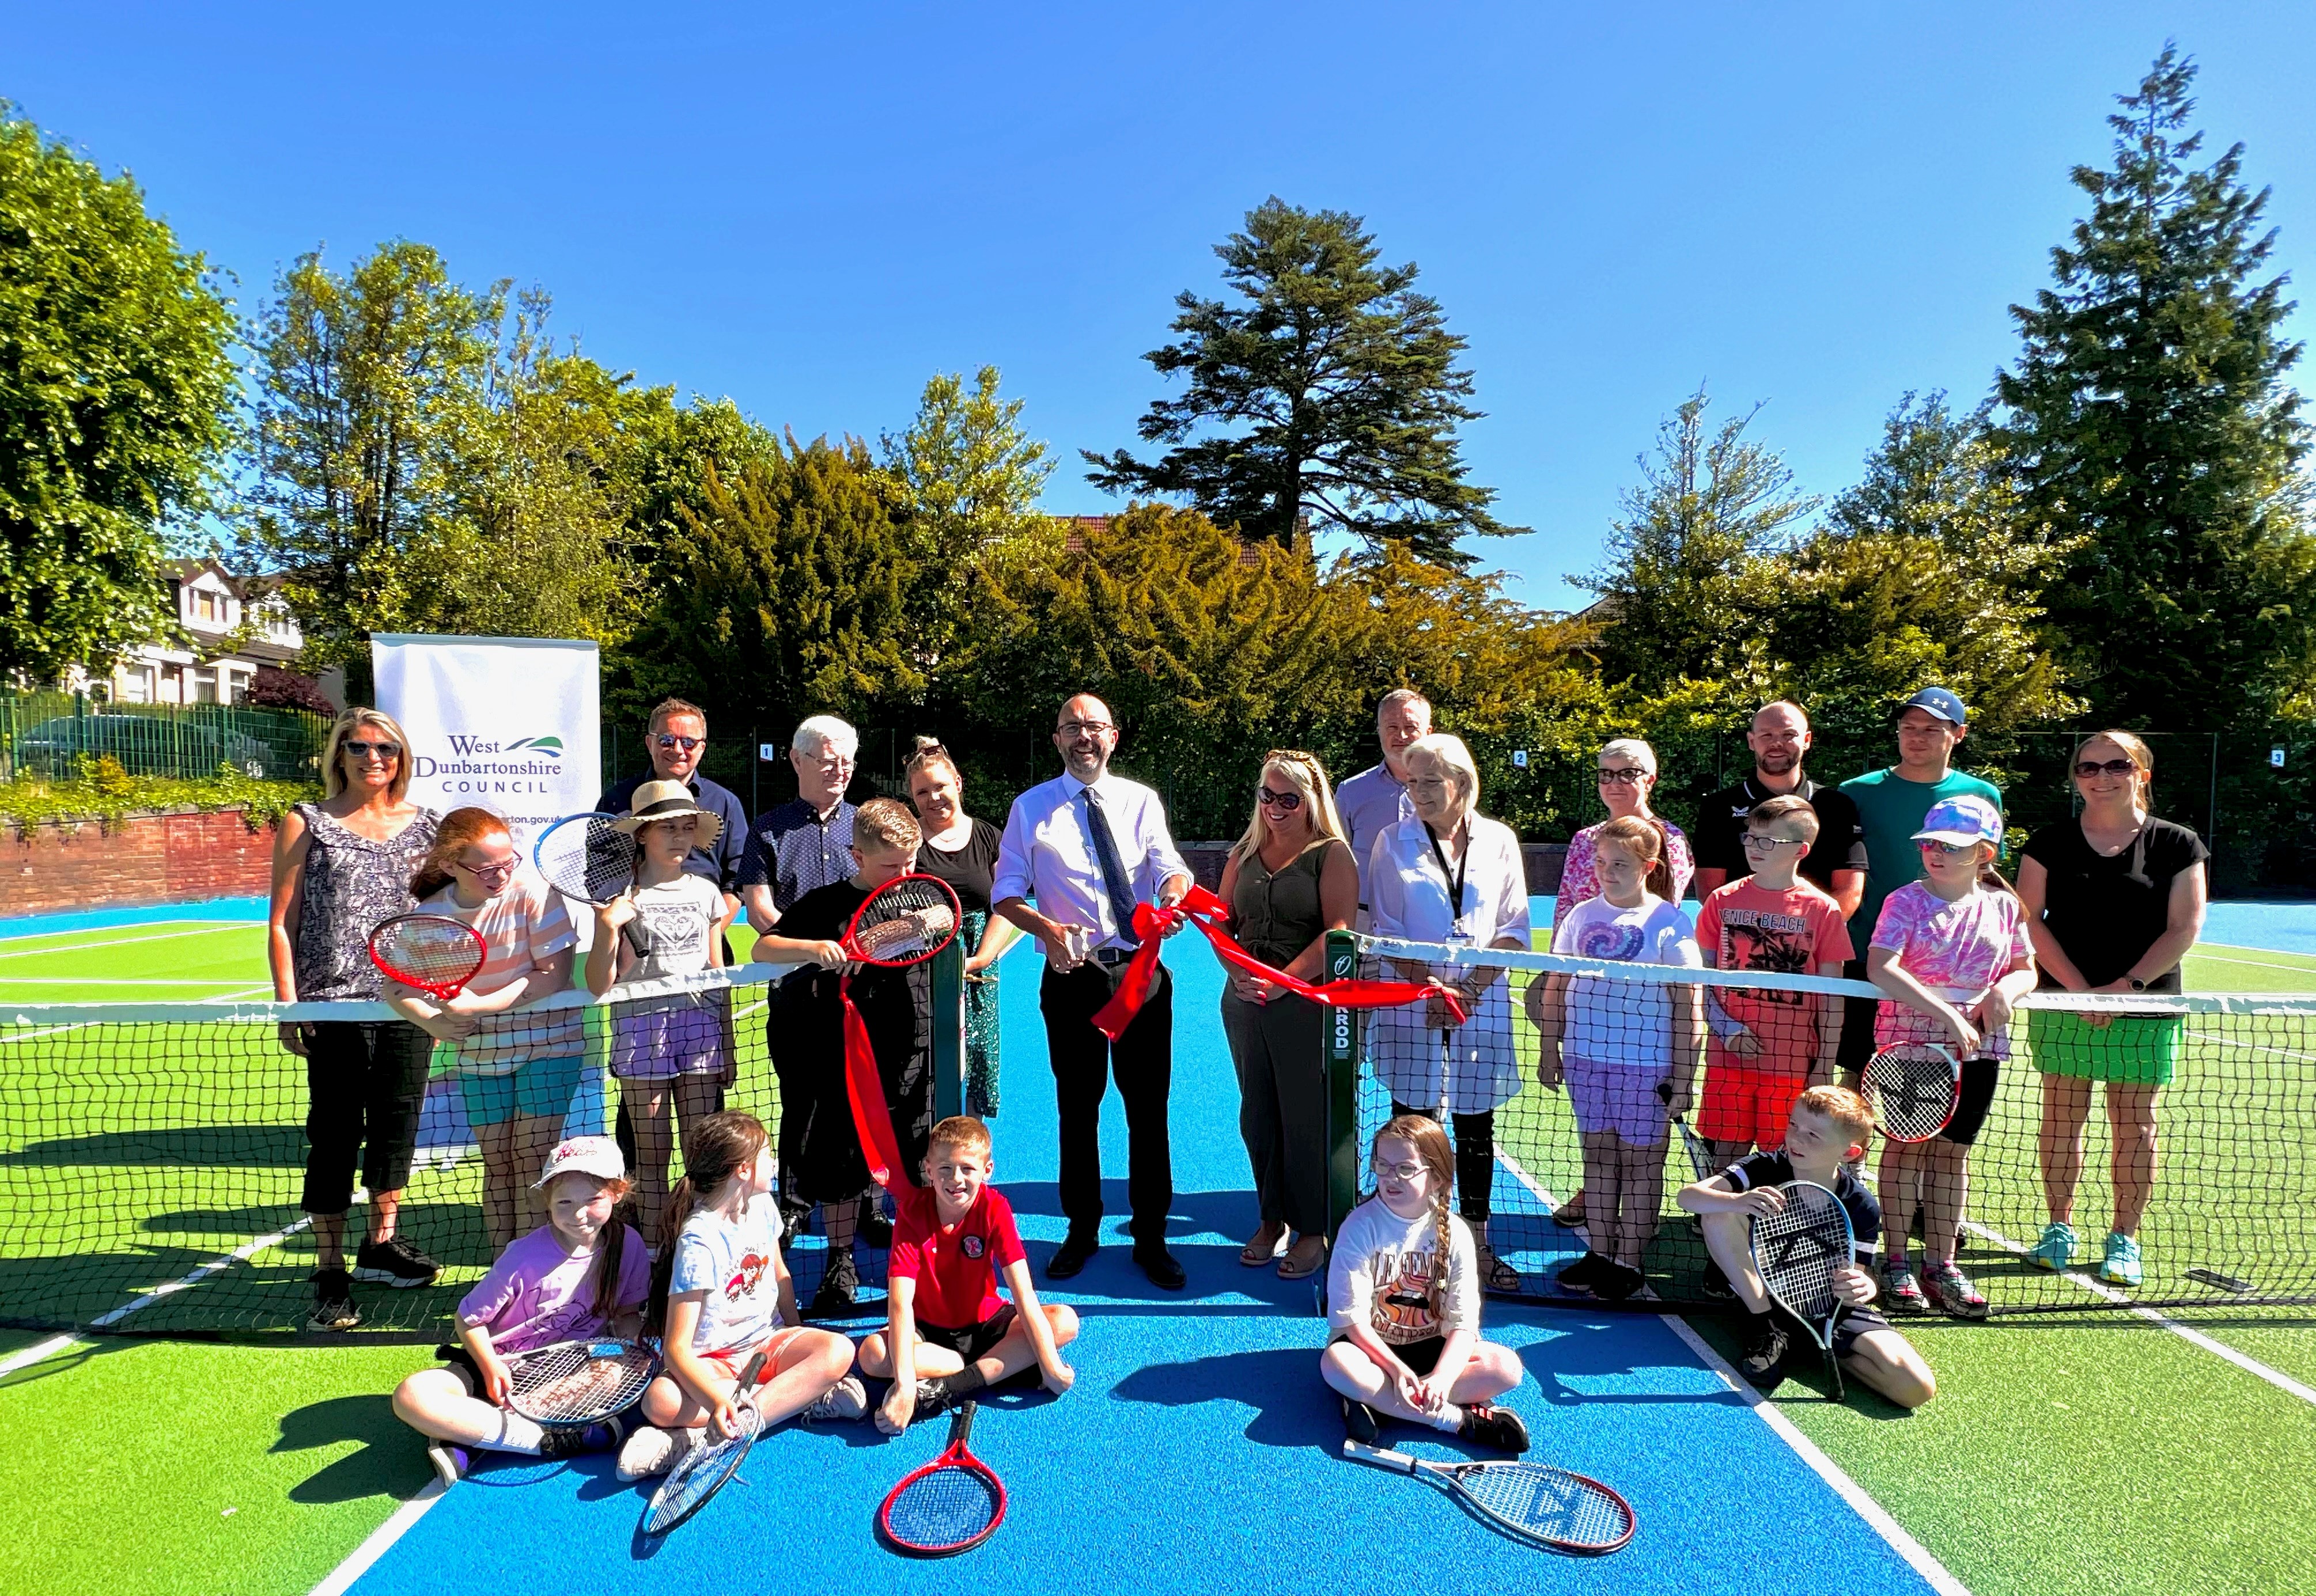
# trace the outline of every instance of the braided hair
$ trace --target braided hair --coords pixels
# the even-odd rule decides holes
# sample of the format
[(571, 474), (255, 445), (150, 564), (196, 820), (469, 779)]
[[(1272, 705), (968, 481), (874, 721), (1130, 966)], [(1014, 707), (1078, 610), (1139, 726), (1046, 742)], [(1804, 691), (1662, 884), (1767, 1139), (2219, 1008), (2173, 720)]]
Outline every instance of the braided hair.
[(1441, 1316), (1453, 1246), (1450, 1207), (1455, 1178), (1454, 1155), (1447, 1132), (1437, 1121), (1420, 1113), (1394, 1116), (1376, 1132), (1371, 1143), (1369, 1156), (1371, 1167), (1379, 1157), (1380, 1147), (1386, 1139), (1397, 1139), (1412, 1148), (1431, 1175), (1430, 1201), (1433, 1212), (1437, 1239), (1429, 1291), (1433, 1314)]

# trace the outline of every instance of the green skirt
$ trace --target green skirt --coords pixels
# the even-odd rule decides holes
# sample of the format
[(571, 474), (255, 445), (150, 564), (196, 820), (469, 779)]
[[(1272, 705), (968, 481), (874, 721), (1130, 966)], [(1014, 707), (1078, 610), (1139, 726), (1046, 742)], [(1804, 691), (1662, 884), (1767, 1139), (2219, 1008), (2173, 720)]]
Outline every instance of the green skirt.
[(2166, 1086), (2172, 1083), (2184, 1023), (2179, 1015), (2116, 1015), (2106, 1027), (2090, 1025), (2080, 1013), (2038, 1009), (2026, 1010), (2026, 1033), (2034, 1065), (2045, 1074), (2119, 1084)]

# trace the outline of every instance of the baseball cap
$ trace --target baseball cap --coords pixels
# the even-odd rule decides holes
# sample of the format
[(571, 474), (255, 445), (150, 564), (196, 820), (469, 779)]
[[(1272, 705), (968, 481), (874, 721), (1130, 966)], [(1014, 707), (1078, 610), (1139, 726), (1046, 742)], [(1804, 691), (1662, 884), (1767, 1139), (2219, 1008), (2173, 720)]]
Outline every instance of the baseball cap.
[(1904, 702), (1900, 710), (1919, 708), (1957, 726), (1966, 725), (1966, 714), (1963, 701), (1953, 691), (1938, 687), (1929, 687), (1918, 691)]
[(1923, 819), (1922, 829), (1913, 834), (1912, 841), (1936, 840), (1956, 844), (1985, 842), (2000, 845), (2004, 835), (2002, 818), (1995, 806), (1979, 796), (1965, 794), (1945, 799), (1933, 805)]
[(608, 1181), (626, 1178), (624, 1158), (615, 1138), (605, 1136), (588, 1136), (568, 1139), (558, 1144), (548, 1156), (543, 1174), (534, 1187), (542, 1187), (560, 1174), (576, 1172), (594, 1175)]

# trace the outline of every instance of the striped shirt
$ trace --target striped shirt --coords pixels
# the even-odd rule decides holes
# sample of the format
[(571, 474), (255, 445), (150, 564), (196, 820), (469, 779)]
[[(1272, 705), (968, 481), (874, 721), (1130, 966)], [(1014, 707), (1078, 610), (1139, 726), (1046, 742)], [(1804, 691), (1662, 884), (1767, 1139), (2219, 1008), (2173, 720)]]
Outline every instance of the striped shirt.
[[(485, 962), (465, 989), (480, 996), (498, 991), (523, 978), (538, 962), (577, 944), (575, 928), (560, 897), (529, 873), (519, 873), (498, 895), (470, 909), (457, 905), (454, 887), (447, 887), (421, 904), (420, 911), (461, 920), (484, 938), (487, 950)], [(584, 1015), (575, 1008), (540, 1014), (518, 1010), (478, 1018), (475, 1031), (457, 1046), (459, 1067), (468, 1074), (508, 1074), (533, 1060), (579, 1055), (584, 1051)]]

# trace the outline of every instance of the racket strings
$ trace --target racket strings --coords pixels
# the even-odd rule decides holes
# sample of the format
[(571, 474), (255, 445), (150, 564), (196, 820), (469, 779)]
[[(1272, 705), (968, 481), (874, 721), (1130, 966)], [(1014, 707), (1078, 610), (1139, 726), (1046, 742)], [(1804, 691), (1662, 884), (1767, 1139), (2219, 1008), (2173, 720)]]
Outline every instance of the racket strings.
[(620, 1345), (607, 1353), (583, 1346), (556, 1348), (518, 1364), (512, 1371), (510, 1405), (538, 1423), (587, 1423), (621, 1411), (641, 1398), (656, 1364), (648, 1349)]
[(887, 1530), (895, 1539), (914, 1547), (949, 1547), (971, 1539), (993, 1522), (1000, 1500), (995, 1484), (979, 1470), (961, 1464), (938, 1466), (898, 1490), (886, 1512)]
[(944, 946), (956, 929), (957, 913), (949, 894), (938, 882), (904, 877), (873, 892), (857, 913), (855, 944), (867, 954), (879, 960), (907, 960), (913, 954), (928, 955)]
[(485, 950), (478, 935), (462, 923), (443, 917), (413, 916), (388, 921), (373, 934), (372, 947), (375, 957), (387, 971), (414, 985), (441, 985), (467, 980), (481, 965)]
[(1929, 1051), (1888, 1050), (1877, 1054), (1869, 1061), (1865, 1082), (1879, 1095), (1884, 1124), (1897, 1134), (1918, 1139), (1943, 1127), (1948, 1118), (1955, 1094), (1955, 1071), (1948, 1059)]
[(1836, 1198), (1820, 1189), (1787, 1188), (1786, 1206), (1776, 1215), (1756, 1215), (1753, 1221), (1753, 1253), (1765, 1286), (1777, 1300), (1804, 1320), (1822, 1318), (1832, 1313), (1839, 1301), (1835, 1272), (1851, 1263), (1851, 1232)]
[(1632, 1528), (1628, 1510), (1620, 1500), (1590, 1481), (1547, 1465), (1523, 1463), (1476, 1467), (1457, 1473), (1457, 1482), (1474, 1503), (1509, 1525), (1539, 1538), (1581, 1546), (1606, 1547), (1619, 1543)]
[(567, 895), (597, 903), (606, 902), (633, 885), (639, 851), (632, 835), (617, 829), (614, 816), (587, 816), (558, 824), (541, 838), (534, 855), (535, 864), (548, 883)]
[(727, 1439), (697, 1444), (674, 1466), (651, 1503), (646, 1528), (655, 1533), (682, 1521), (718, 1490), (736, 1468), (761, 1425), (760, 1418), (753, 1408), (744, 1406), (737, 1411), (738, 1429)]

